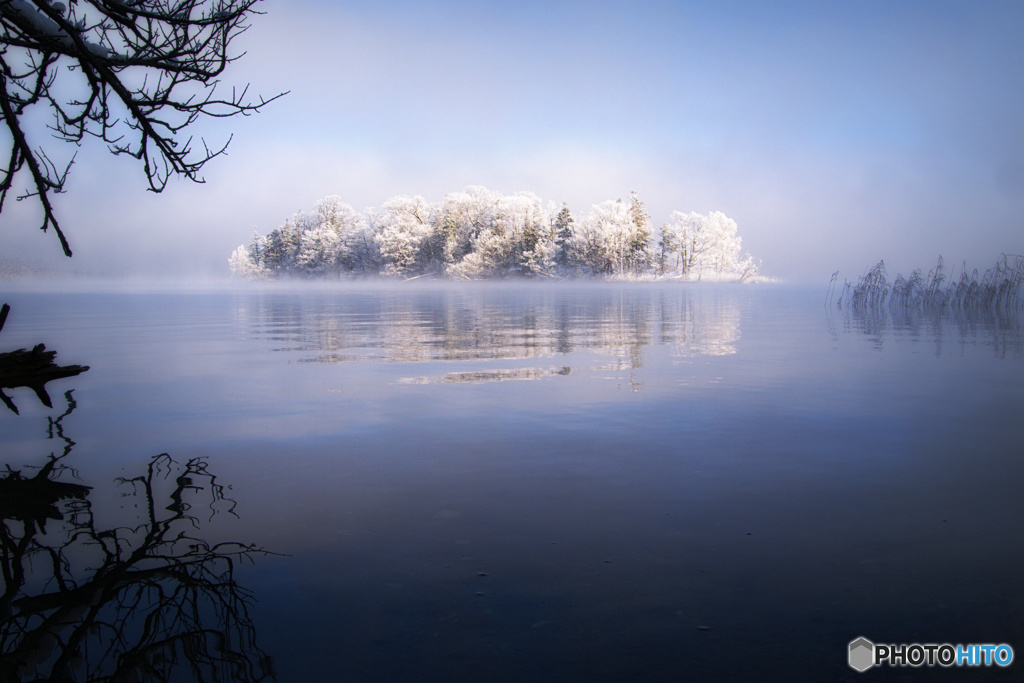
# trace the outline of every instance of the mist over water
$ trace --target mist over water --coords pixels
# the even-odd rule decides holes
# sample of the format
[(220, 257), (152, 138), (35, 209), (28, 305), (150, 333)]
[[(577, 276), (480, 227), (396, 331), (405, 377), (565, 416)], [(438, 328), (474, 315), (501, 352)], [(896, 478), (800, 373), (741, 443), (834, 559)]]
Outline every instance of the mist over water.
[[(973, 314), (870, 315), (826, 308), (824, 291), (773, 286), (565, 285), (484, 283), (86, 293), (11, 291), (12, 314), (0, 337), (2, 351), (45, 342), (60, 362), (90, 365), (88, 372), (48, 384), (55, 408), (46, 410), (26, 388), (8, 391), (22, 415), (0, 414), (3, 464), (30, 477), (64, 449), (51, 420), (74, 445), (45, 478), (91, 488), (61, 500), (39, 538), (52, 539), (74, 524), (68, 504), (91, 515), (95, 530), (135, 526), (139, 509), (116, 478), (144, 478), (155, 461), (169, 474), (159, 493), (174, 524), (178, 498), (189, 504), (190, 536), (211, 544), (226, 540), (283, 554), (238, 563), (232, 577), (255, 598), (244, 622), (230, 619), (247, 645), (238, 652), (256, 681), (269, 655), (279, 680), (752, 680), (854, 680), (845, 649), (859, 635), (878, 642), (1022, 643), (1024, 604), (1018, 585), (1023, 530), (1024, 435), (1017, 425), (1024, 401), (1024, 334), (1017, 316)], [(69, 576), (81, 584), (94, 580), (95, 564), (80, 563)], [(884, 668), (869, 674), (894, 681), (915, 671)], [(185, 471), (197, 486), (174, 495), (173, 482)], [(1012, 680), (1012, 668), (980, 672), (988, 679)], [(20, 522), (5, 511), (7, 533), (24, 533)], [(54, 592), (38, 577), (21, 591)], [(8, 630), (4, 653), (19, 641)]]

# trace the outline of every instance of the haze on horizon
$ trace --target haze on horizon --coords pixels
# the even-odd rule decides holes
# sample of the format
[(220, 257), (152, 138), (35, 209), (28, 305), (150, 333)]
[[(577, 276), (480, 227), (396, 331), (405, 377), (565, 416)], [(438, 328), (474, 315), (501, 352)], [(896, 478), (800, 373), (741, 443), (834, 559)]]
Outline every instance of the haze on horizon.
[[(223, 81), (269, 96), (287, 90), (291, 93), (253, 117), (203, 122), (194, 133), (216, 142), (235, 134), (227, 155), (206, 166), (204, 186), (177, 180), (160, 196), (145, 191), (144, 172), (133, 160), (112, 157), (98, 144), (83, 146), (57, 208), (76, 256), (64, 259), (54, 234), (40, 234), (31, 202), (9, 202), (0, 218), (0, 258), (45, 263), (53, 272), (227, 276), (230, 251), (256, 231), (266, 234), (298, 210), (309, 211), (322, 196), (337, 195), (360, 211), (399, 194), (422, 195), (432, 202), (474, 184), (508, 194), (525, 190), (584, 215), (592, 205), (638, 192), (657, 227), (674, 211), (723, 212), (738, 223), (744, 249), (760, 259), (762, 274), (824, 284), (835, 269), (852, 279), (883, 257), (892, 271), (931, 266), (940, 253), (950, 265), (990, 266), (1000, 252), (1024, 253), (1024, 91), (1024, 46), (1019, 39), (1024, 5), (1009, 2), (705, 3), (675, 2), (396, 2), (382, 3), (268, 0), (238, 47), (249, 53), (230, 68)], [(56, 140), (36, 139), (56, 160), (72, 153)]]

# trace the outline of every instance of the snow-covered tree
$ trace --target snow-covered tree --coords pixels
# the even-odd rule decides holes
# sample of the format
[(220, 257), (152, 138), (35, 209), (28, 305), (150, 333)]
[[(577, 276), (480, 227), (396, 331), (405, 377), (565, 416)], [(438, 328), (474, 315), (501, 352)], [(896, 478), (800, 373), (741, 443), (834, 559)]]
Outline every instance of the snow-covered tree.
[(472, 186), (463, 191), (447, 194), (432, 216), (433, 233), (429, 245), (429, 258), (437, 263), (443, 269), (462, 260), (470, 252), (472, 242), (486, 226), (492, 224), (499, 195), (485, 188), (478, 186)]
[(585, 241), (584, 248), (586, 266), (594, 273), (610, 273), (618, 275), (625, 273), (630, 262), (635, 227), (630, 211), (630, 206), (619, 200), (609, 200), (592, 207), (591, 211), (583, 220)]
[(249, 279), (262, 279), (266, 278), (268, 274), (265, 268), (261, 266), (258, 260), (252, 256), (248, 250), (244, 245), (240, 245), (232, 254), (229, 260), (229, 265), (233, 274), (238, 277)]
[(422, 196), (403, 196), (390, 198), (383, 206), (383, 211), (371, 215), (369, 222), (384, 270), (385, 275), (406, 276), (413, 275), (423, 267), (427, 258), (428, 240), (433, 232), (430, 221), (432, 208)]
[(650, 225), (650, 217), (647, 213), (645, 204), (639, 200), (635, 191), (631, 193), (631, 200), (629, 212), (632, 225), (628, 245), (628, 264), (634, 274), (638, 275), (646, 270), (650, 262), (650, 246), (652, 239), (652, 231)]
[(686, 213), (677, 211), (672, 213), (672, 219), (663, 229), (663, 241), (667, 234), (669, 241), (677, 249), (676, 274), (698, 280), (705, 275), (746, 279), (757, 273), (751, 256), (741, 257), (741, 240), (736, 222), (721, 212), (712, 212), (706, 216), (694, 212)]
[(547, 225), (549, 221), (538, 197), (529, 192), (506, 196), (480, 188), (468, 188), (466, 192), (447, 195), (445, 200), (433, 216), (435, 240), (439, 243), (443, 239), (447, 245), (445, 272), (451, 276), (461, 278), (506, 277), (512, 275), (536, 275), (547, 274), (551, 267), (553, 250)]
[(716, 212), (709, 213), (708, 220), (708, 225), (711, 232), (711, 247), (708, 251), (707, 260), (712, 271), (718, 274), (731, 272), (738, 262), (741, 248), (741, 240), (737, 233), (738, 229), (736, 222), (721, 212)]
[(688, 276), (694, 273), (699, 274), (707, 252), (710, 248), (711, 242), (710, 232), (707, 227), (707, 218), (695, 212), (685, 213), (675, 210), (671, 215), (670, 220), (664, 229), (672, 235), (671, 240), (677, 247), (676, 271), (678, 275)]
[(239, 245), (229, 258), (229, 265), (231, 270), (234, 275), (245, 278), (250, 276), (250, 270), (254, 264), (247, 249), (244, 245)]
[(295, 266), (300, 273), (318, 275), (337, 273), (339, 264), (338, 258), (340, 242), (339, 233), (327, 226), (319, 226), (310, 230), (303, 232), (299, 250), (295, 260)]
[(449, 276), (458, 279), (480, 279), (495, 275), (501, 270), (501, 266), (507, 261), (509, 254), (509, 242), (504, 235), (500, 235), (490, 228), (484, 228), (474, 239), (473, 247), (460, 261), (448, 265), (446, 272)]
[(254, 258), (258, 256), (258, 262), (272, 272), (277, 272), (288, 269), (294, 252), (290, 232), (285, 225), (272, 231), (269, 235), (262, 239), (262, 247), (258, 254), (254, 254)]
[(337, 243), (335, 249), (334, 261), (341, 270), (351, 272), (361, 272), (379, 269), (379, 250), (375, 242), (373, 233), (366, 217), (352, 208), (349, 204), (342, 203), (338, 197), (334, 196), (321, 200), (317, 207), (318, 228), (332, 230), (337, 236)]
[(318, 201), (315, 210), (316, 222), (318, 226), (339, 230), (346, 218), (348, 214), (353, 213), (352, 207), (342, 201), (341, 197), (334, 195), (330, 195)]
[(497, 233), (504, 235), (508, 243), (506, 261), (499, 265), (501, 275), (516, 273), (532, 276), (548, 274), (553, 264), (553, 244), (550, 238), (550, 232), (544, 228), (549, 222), (539, 197), (532, 193), (523, 192), (500, 198), (497, 204), (494, 227)]
[(674, 233), (668, 229), (668, 224), (666, 223), (661, 226), (661, 232), (658, 244), (657, 269), (657, 275), (663, 275), (670, 267), (670, 262), (673, 254), (677, 254), (679, 246)]
[(557, 265), (566, 268), (574, 265), (573, 243), (575, 238), (574, 229), (575, 220), (567, 204), (563, 203), (562, 208), (553, 222), (554, 238), (556, 250), (555, 260)]

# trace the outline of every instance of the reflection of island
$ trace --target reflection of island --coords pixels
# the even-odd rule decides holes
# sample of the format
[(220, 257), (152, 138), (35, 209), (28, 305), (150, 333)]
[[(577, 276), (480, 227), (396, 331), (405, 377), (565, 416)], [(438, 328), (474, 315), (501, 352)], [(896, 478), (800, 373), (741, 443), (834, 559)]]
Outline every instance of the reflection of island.
[(455, 383), (474, 383), (541, 379), (546, 377), (570, 375), (572, 371), (571, 367), (549, 368), (539, 368), (532, 367), (528, 368), (501, 369), (485, 371), (472, 371), (447, 373), (439, 378), (433, 378), (424, 376), (403, 378), (399, 383), (408, 384)]
[[(68, 366), (58, 366), (55, 361), (56, 351), (46, 351), (44, 344), (38, 344), (32, 350), (20, 349), (10, 352), (0, 353), (0, 400), (13, 412), (18, 414), (18, 410), (12, 399), (2, 389), (25, 387), (32, 389), (41, 402), (47, 407), (53, 407), (45, 386), (49, 381), (74, 376), (89, 370), (87, 366), (72, 365)], [(0, 330), (2, 330), (11, 308), (5, 303), (0, 308)]]
[[(269, 293), (240, 305), (237, 316), (251, 336), (272, 342), (276, 350), (303, 354), (301, 361), (323, 363), (379, 361), (409, 363), (436, 361), (473, 361), (551, 358), (581, 351), (614, 357), (613, 366), (627, 370), (642, 367), (645, 348), (657, 344), (671, 347), (675, 354), (684, 356), (733, 354), (739, 337), (740, 314), (736, 298), (727, 294), (668, 287), (664, 288), (599, 288), (582, 295), (577, 288), (565, 294), (556, 288), (525, 290), (465, 289), (409, 290), (305, 294)], [(568, 374), (563, 360), (550, 367), (521, 368), (514, 370), (473, 369), (449, 374), (439, 381), (416, 377), (410, 380), (455, 382), (524, 379)]]
[(0, 566), (3, 582), (0, 597), (0, 681), (66, 680), (71, 681), (187, 680), (257, 681), (273, 678), (268, 657), (256, 646), (248, 593), (234, 582), (233, 569), (236, 562), (265, 553), (260, 548), (234, 543), (210, 544), (198, 536), (198, 519), (190, 513), (191, 506), (203, 500), (212, 512), (232, 510), (233, 505), (201, 459), (178, 463), (164, 453), (151, 459), (143, 475), (118, 481), (138, 504), (139, 518), (112, 529), (96, 528), (89, 503), (90, 488), (70, 480), (77, 475), (65, 462), (75, 443), (64, 435), (62, 422), (76, 407), (69, 390), (67, 411), (51, 423), (49, 436), (64, 441), (63, 454), (52, 456), (30, 476), (9, 466), (0, 481)]

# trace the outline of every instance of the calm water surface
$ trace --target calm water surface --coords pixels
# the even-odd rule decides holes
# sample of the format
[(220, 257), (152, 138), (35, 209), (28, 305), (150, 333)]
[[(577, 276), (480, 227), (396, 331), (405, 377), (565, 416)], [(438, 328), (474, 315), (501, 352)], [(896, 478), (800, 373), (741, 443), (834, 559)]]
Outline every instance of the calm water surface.
[(858, 316), (828, 311), (821, 292), (782, 286), (492, 285), (147, 292), (6, 292), (12, 313), (0, 336), (0, 351), (46, 343), (64, 364), (89, 364), (89, 372), (47, 385), (54, 407), (47, 410), (29, 389), (5, 389), (22, 414), (0, 413), (4, 531), (3, 674), (25, 681), (57, 671), (79, 680), (96, 680), (120, 670), (173, 670), (170, 680), (234, 680), (587, 681), (948, 679), (1019, 680), (1021, 661), (1005, 670), (880, 669), (859, 675), (846, 665), (846, 645), (859, 635), (882, 643), (1009, 643), (1024, 657), (1024, 495), (1024, 338), (1020, 320), (983, 316)]

